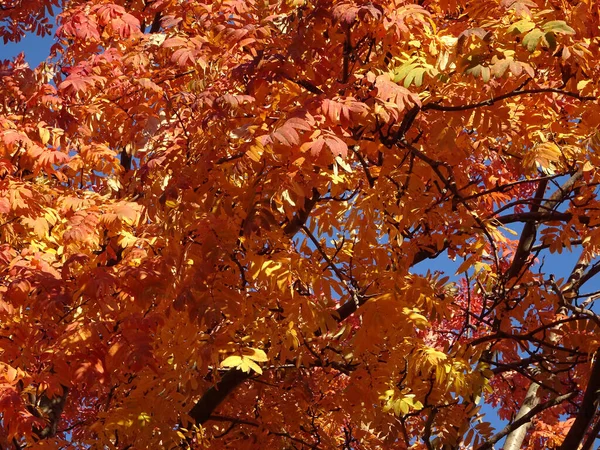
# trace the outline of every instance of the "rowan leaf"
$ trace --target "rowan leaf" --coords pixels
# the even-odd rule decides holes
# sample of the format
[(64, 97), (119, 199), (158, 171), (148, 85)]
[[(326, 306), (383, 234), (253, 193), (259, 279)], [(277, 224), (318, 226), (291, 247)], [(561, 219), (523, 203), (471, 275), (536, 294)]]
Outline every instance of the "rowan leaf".
[[(223, 1), (219, 2), (6, 0), (0, 8), (0, 35), (6, 44), (28, 35), (57, 37), (41, 64), (29, 50), (17, 55), (6, 45), (0, 70), (0, 447), (97, 448), (248, 448), (396, 448), (485, 448), (506, 438), (516, 448), (575, 448), (573, 422), (599, 388), (600, 344), (596, 295), (600, 241), (600, 110), (600, 20), (591, 1), (545, 2), (526, 0), (431, 0), (419, 5), (396, 1)], [(524, 439), (513, 422), (529, 410), (536, 412)], [(528, 399), (539, 383), (538, 403), (552, 408), (531, 410)], [(507, 423), (507, 437), (492, 430), (498, 416)]]
[(560, 20), (551, 21), (547, 22), (542, 25), (542, 30), (545, 32), (549, 32), (561, 34), (575, 34), (575, 30), (571, 27), (564, 21)]
[(248, 354), (243, 356), (255, 361), (258, 362), (267, 362), (268, 360), (266, 353), (262, 350), (258, 349), (251, 348), (247, 349), (245, 349), (251, 353)]
[(535, 51), (536, 48), (541, 39), (544, 35), (543, 31), (537, 28), (535, 28), (525, 35), (523, 39), (523, 45), (531, 52)]

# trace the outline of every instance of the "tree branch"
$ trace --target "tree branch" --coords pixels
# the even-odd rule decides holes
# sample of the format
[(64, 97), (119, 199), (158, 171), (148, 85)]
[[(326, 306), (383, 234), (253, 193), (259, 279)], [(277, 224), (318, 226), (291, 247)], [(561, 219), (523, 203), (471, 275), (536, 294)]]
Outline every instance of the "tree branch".
[[(210, 420), (222, 422), (231, 422), (235, 424), (245, 425), (258, 428), (262, 425), (253, 421), (218, 415), (211, 415)], [(286, 438), (290, 440), (312, 449), (316, 449), (320, 448), (317, 445), (311, 444), (301, 439), (292, 436), (287, 432), (278, 432), (267, 430), (268, 434)]]
[(595, 353), (595, 360), (590, 375), (588, 384), (579, 411), (573, 424), (559, 449), (560, 450), (568, 450), (577, 449), (582, 441), (589, 426), (597, 410), (597, 401), (600, 396), (600, 350)]
[[(531, 219), (527, 220), (521, 234), (516, 251), (511, 264), (506, 273), (506, 279), (509, 280), (517, 276), (520, 272), (530, 254), (536, 238), (538, 226), (535, 219)], [(535, 215), (539, 213), (539, 209), (549, 180), (541, 180), (538, 185), (534, 199), (534, 204), (532, 205), (530, 214)]]
[(574, 396), (575, 392), (570, 392), (538, 405), (534, 406), (529, 412), (513, 422), (509, 424), (502, 430), (491, 438), (478, 448), (478, 450), (489, 450), (493, 448), (494, 444), (510, 433), (531, 420), (535, 416), (543, 410), (556, 406)]
[(573, 92), (565, 91), (555, 88), (540, 88), (538, 89), (516, 90), (493, 98), (472, 104), (462, 105), (443, 105), (436, 103), (430, 103), (423, 106), (421, 110), (456, 111), (465, 111), (482, 107), (491, 106), (495, 103), (513, 97), (528, 95), (550, 93), (556, 93), (577, 99), (583, 101), (593, 101), (598, 98), (591, 96), (581, 96), (580, 94)]
[(311, 198), (306, 198), (303, 208), (298, 212), (296, 214), (292, 220), (286, 223), (283, 230), (286, 236), (289, 238), (293, 237), (302, 227), (306, 222), (313, 208), (317, 202), (321, 197), (319, 192), (313, 187), (313, 194)]
[[(568, 222), (574, 217), (572, 213), (553, 211), (550, 212), (538, 211), (536, 212), (529, 212), (510, 214), (498, 217), (496, 220), (504, 225), (517, 222), (549, 222), (553, 221)], [(586, 215), (579, 215), (577, 218), (581, 224), (589, 224), (590, 221), (590, 217)]]
[(594, 442), (598, 437), (600, 433), (600, 417), (598, 417), (595, 424), (589, 434), (587, 439), (586, 440), (582, 445), (581, 449), (579, 450), (587, 450), (591, 449)]
[(330, 267), (340, 281), (344, 282), (348, 277), (338, 268), (327, 254), (323, 249), (319, 241), (315, 237), (306, 225), (303, 224), (301, 228), (316, 248), (326, 262), (328, 267)]
[[(246, 373), (236, 369), (229, 369), (214, 387), (209, 388), (206, 392), (196, 403), (189, 414), (196, 424), (202, 424), (209, 420), (212, 414), (216, 409), (225, 399), (230, 394), (241, 384), (252, 376), (250, 373)], [(358, 294), (358, 301), (352, 299), (337, 308), (334, 314), (335, 319), (339, 322), (343, 321), (353, 314), (358, 308), (368, 301), (370, 297), (363, 294)], [(427, 248), (420, 250), (413, 259), (412, 266), (427, 259), (431, 259), (435, 258), (443, 252), (448, 244), (445, 244), (444, 248), (438, 250)]]

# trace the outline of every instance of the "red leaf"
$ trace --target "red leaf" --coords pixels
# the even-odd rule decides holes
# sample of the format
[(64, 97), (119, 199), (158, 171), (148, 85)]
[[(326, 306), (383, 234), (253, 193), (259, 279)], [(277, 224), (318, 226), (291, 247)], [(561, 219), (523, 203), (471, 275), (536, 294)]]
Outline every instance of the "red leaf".
[(331, 136), (325, 137), (325, 141), (334, 156), (340, 156), (344, 159), (347, 155), (348, 148), (346, 143), (336, 136), (330, 135)]
[(412, 92), (406, 88), (391, 81), (388, 74), (384, 74), (377, 77), (375, 82), (375, 86), (377, 89), (377, 98), (378, 98), (386, 102), (390, 102), (396, 105), (399, 111), (402, 111), (415, 105), (421, 106), (421, 102), (417, 94)]
[(309, 131), (312, 129), (307, 120), (296, 117), (288, 120), (279, 128), (271, 134), (272, 139), (276, 140), (287, 146), (297, 145), (300, 141), (300, 136), (296, 130)]
[(0, 213), (3, 214), (8, 214), (10, 211), (10, 203), (8, 199), (2, 195), (0, 195)]

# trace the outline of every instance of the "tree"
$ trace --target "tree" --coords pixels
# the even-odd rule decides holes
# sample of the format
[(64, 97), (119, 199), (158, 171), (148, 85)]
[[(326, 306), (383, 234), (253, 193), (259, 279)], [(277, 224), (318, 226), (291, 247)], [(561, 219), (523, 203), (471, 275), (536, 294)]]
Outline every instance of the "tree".
[[(2, 448), (202, 448), (491, 449), (507, 436), (506, 449), (591, 448), (600, 428), (597, 294), (600, 250), (599, 18), (595, 0), (425, 0), (414, 4), (400, 0), (248, 0), (244, 1), (106, 0), (36, 1), (2, 6), (0, 34), (8, 41), (46, 21), (44, 14), (59, 5), (57, 42), (49, 61), (32, 70), (21, 56), (1, 63), (0, 148), (0, 321), (0, 435)], [(485, 404), (492, 406), (509, 425), (495, 431)], [(578, 260), (571, 269), (566, 254)]]

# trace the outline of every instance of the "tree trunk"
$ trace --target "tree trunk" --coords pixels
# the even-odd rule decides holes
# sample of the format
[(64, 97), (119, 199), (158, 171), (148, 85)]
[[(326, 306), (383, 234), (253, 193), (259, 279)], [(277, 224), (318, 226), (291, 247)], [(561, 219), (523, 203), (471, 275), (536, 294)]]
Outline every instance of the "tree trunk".
[[(508, 435), (503, 450), (520, 450), (526, 434), (531, 425), (530, 421), (517, 428)], [(516, 421), (531, 411), (539, 402), (539, 398), (537, 394), (540, 387), (540, 385), (536, 383), (531, 383), (528, 389), (524, 402), (515, 418)]]

